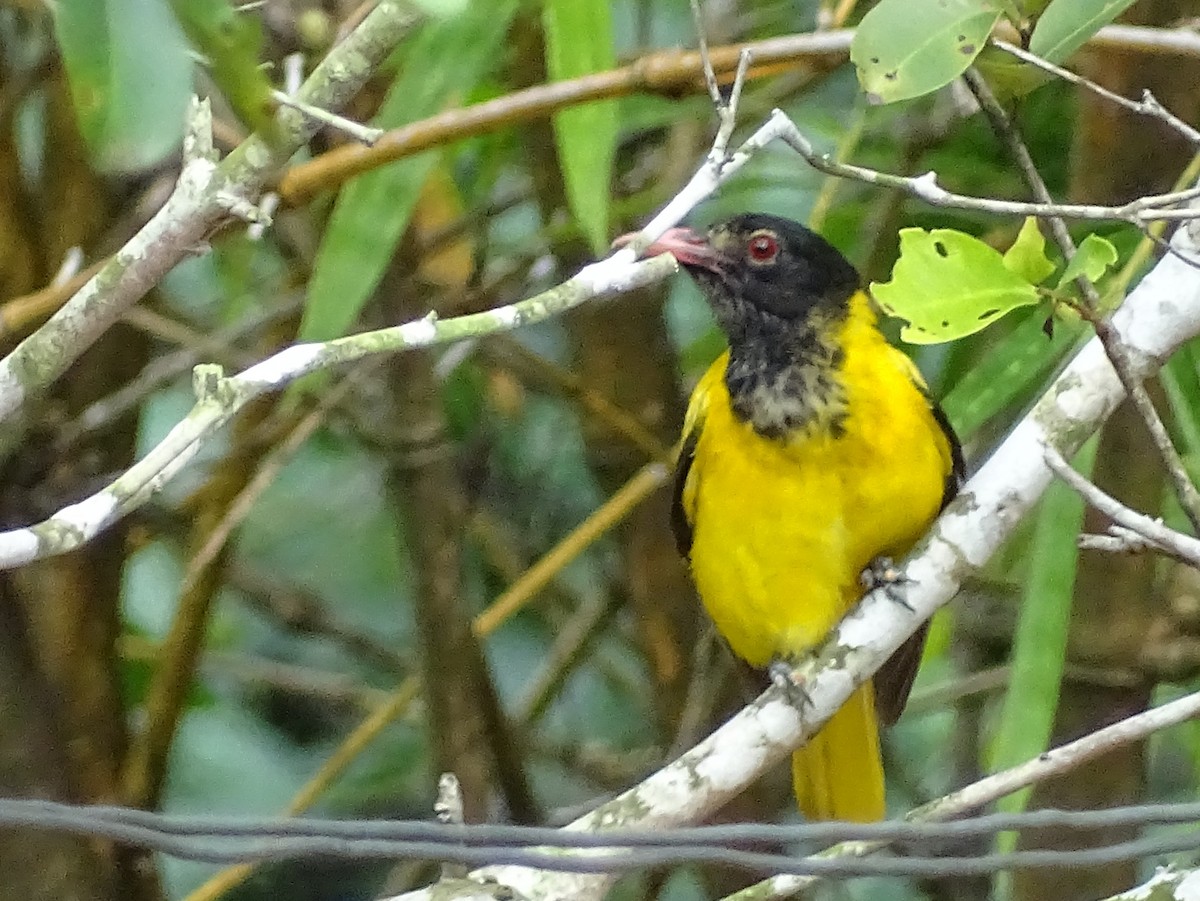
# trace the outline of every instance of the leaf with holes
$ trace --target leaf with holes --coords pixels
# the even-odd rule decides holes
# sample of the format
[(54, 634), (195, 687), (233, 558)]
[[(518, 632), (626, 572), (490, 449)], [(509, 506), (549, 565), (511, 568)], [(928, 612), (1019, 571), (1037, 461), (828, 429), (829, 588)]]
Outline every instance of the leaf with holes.
[(934, 2), (914, 2), (910, 0), (882, 0), (863, 17), (851, 45), (851, 59), (857, 69), (860, 84), (872, 103), (888, 103), (928, 94), (946, 85), (963, 73), (983, 48), (992, 29), (1002, 14), (997, 5), (987, 0), (938, 0)]
[(1004, 265), (1017, 275), (1035, 285), (1041, 282), (1054, 271), (1055, 266), (1045, 254), (1045, 239), (1038, 228), (1036, 217), (1027, 217), (1014, 243), (1003, 256)]
[(1006, 266), (1000, 253), (972, 236), (949, 229), (926, 230), (910, 227), (900, 231), (900, 257), (893, 270), (891, 283), (873, 283), (870, 290), (885, 311), (909, 322), (901, 331), (902, 340), (917, 344), (939, 343), (953, 340), (975, 333), (1013, 309), (1038, 303), (1039, 295), (1033, 285)]
[(1062, 290), (1078, 277), (1083, 276), (1093, 282), (1097, 282), (1118, 259), (1118, 254), (1112, 243), (1102, 237), (1092, 234), (1085, 237), (1060, 278), (1057, 287)]
[(1030, 39), (1029, 51), (1054, 63), (1062, 62), (1069, 57), (1103, 26), (1110, 23), (1132, 4), (1133, 0), (1053, 0), (1039, 18)]

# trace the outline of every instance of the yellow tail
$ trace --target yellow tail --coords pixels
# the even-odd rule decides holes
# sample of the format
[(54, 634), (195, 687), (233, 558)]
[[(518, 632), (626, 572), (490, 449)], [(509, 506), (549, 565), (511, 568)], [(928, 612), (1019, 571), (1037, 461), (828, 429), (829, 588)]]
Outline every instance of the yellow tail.
[(861, 686), (808, 743), (793, 753), (792, 763), (794, 792), (801, 811), (809, 820), (843, 820), (863, 822), (883, 819), (885, 813), (884, 780), (872, 685), (868, 682)]

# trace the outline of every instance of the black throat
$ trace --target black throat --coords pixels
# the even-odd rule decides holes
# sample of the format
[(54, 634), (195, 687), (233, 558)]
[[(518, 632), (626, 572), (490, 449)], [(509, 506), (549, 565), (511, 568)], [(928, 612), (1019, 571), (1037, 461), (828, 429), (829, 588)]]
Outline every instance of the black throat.
[(816, 306), (800, 319), (787, 320), (749, 308), (727, 312), (718, 308), (718, 317), (730, 340), (730, 358), (724, 375), (734, 414), (765, 438), (782, 439), (818, 428), (839, 437), (843, 430), (847, 404), (841, 374), (844, 358), (838, 339), (849, 312), (844, 304)]

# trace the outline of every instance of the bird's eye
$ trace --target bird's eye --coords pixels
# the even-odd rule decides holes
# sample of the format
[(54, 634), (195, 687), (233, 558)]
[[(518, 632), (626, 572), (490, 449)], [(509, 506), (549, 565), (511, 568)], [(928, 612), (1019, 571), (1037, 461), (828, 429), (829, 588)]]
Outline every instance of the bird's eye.
[(763, 232), (753, 235), (750, 239), (748, 245), (748, 254), (751, 261), (758, 264), (766, 264), (773, 263), (777, 257), (779, 252), (778, 240), (770, 233)]

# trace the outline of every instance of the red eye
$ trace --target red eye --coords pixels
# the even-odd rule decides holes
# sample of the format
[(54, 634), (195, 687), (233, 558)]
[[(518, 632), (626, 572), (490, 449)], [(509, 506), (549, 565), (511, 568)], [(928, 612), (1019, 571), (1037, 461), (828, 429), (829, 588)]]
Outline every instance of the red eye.
[(779, 247), (776, 238), (767, 233), (761, 233), (751, 237), (748, 246), (748, 255), (753, 262), (763, 264), (774, 262), (779, 252)]

